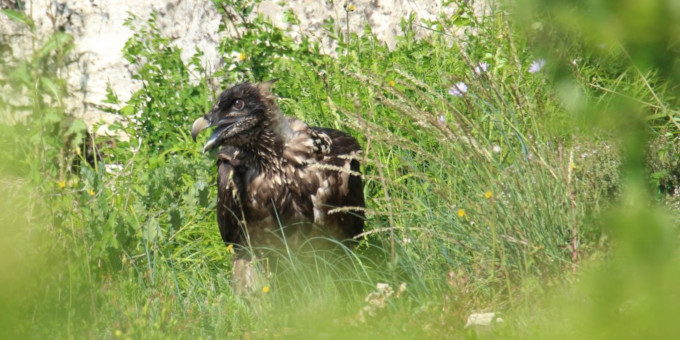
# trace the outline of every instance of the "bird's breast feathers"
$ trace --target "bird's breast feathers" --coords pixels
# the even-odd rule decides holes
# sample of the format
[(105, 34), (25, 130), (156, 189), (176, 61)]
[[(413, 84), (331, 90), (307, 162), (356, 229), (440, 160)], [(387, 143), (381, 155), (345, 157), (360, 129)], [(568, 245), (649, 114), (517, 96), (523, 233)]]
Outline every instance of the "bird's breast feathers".
[(352, 160), (358, 157), (359, 150), (355, 150), (347, 154), (339, 155), (331, 153), (333, 141), (328, 134), (311, 129), (302, 121), (292, 118), (288, 118), (290, 128), (285, 132), (288, 134), (281, 155), (265, 168), (248, 163), (248, 153), (234, 147), (227, 147), (218, 153), (218, 158), (234, 165), (235, 173), (242, 176), (243, 188), (245, 192), (241, 197), (243, 209), (254, 218), (267, 218), (273, 213), (298, 220), (304, 217), (318, 224), (323, 224), (326, 216), (333, 207), (327, 202), (348, 194), (349, 175), (353, 174), (350, 168)]

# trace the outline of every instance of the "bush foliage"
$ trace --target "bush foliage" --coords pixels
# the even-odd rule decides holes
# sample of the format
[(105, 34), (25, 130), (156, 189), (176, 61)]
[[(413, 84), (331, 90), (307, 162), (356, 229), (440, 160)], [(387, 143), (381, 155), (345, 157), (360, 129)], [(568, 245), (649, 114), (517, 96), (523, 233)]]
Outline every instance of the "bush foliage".
[[(639, 64), (625, 56), (641, 42), (599, 48), (559, 21), (531, 20), (526, 28), (500, 9), (480, 18), (462, 1), (453, 16), (420, 22), (413, 16), (403, 19), (396, 46), (390, 49), (367, 28), (362, 34), (351, 33), (336, 17), (325, 20), (324, 32), (335, 48), (332, 55), (323, 54), (320, 43), (306, 36), (296, 38), (253, 12), (259, 1), (212, 1), (225, 19), (220, 27), (226, 34), (218, 49), (226, 62), (213, 72), (201, 63), (202, 50), (184, 61), (181, 48), (162, 35), (155, 15), (145, 21), (131, 15), (126, 24), (135, 32), (122, 51), (143, 86), (124, 103), (111, 91), (101, 108), (120, 117), (114, 128), (127, 138), (117, 140), (88, 134), (83, 122), (66, 112), (67, 89), (59, 73), (71, 60), (72, 37), (62, 31), (38, 42), (32, 22), (20, 11), (3, 10), (7, 16), (24, 24), (25, 33), (36, 39), (30, 59), (17, 60), (5, 52), (0, 81), (10, 91), (0, 97), (3, 114), (1, 164), (4, 230), (2, 270), (18, 273), (0, 286), (2, 304), (7, 306), (1, 334), (31, 336), (130, 338), (318, 337), (327, 334), (367, 337), (477, 337), (477, 332), (463, 329), (468, 314), (478, 311), (502, 312), (512, 320), (488, 335), (510, 337), (549, 336), (555, 318), (532, 315), (539, 298), (546, 313), (561, 305), (559, 315), (579, 324), (570, 303), (551, 302), (559, 289), (583, 297), (593, 292), (573, 282), (602, 263), (628, 289), (653, 287), (652, 283), (625, 284), (640, 266), (618, 259), (619, 252), (648, 264), (645, 253), (674, 258), (675, 244), (661, 237), (676, 238), (675, 224), (639, 207), (659, 202), (677, 206), (677, 111), (673, 110), (674, 76), (661, 77), (653, 62)], [(215, 164), (188, 135), (192, 121), (210, 108), (217, 92), (237, 82), (266, 80), (280, 78), (274, 89), (283, 112), (315, 125), (349, 131), (363, 145), (363, 170), (368, 210), (366, 236), (345, 261), (320, 258), (314, 267), (291, 257), (288, 272), (272, 279), (258, 299), (235, 297), (229, 286), (231, 254), (221, 241), (215, 223)], [(629, 290), (600, 304), (590, 301), (592, 311), (630, 302)], [(633, 317), (657, 305), (654, 301), (631, 307)], [(635, 230), (647, 217), (654, 222), (648, 234)], [(615, 329), (621, 320), (608, 315), (600, 323)], [(432, 34), (416, 39), (415, 27), (427, 27)], [(533, 19), (548, 9), (530, 7)], [(667, 260), (656, 273), (664, 281)], [(291, 12), (285, 15), (294, 28), (298, 21)], [(17, 94), (27, 100), (18, 104), (8, 99)], [(599, 331), (597, 323), (585, 335), (594, 336)], [(529, 321), (538, 324), (531, 329), (518, 326)], [(356, 14), (346, 6), (345, 19)], [(594, 287), (605, 282), (595, 274)], [(648, 143), (646, 135), (660, 136)]]

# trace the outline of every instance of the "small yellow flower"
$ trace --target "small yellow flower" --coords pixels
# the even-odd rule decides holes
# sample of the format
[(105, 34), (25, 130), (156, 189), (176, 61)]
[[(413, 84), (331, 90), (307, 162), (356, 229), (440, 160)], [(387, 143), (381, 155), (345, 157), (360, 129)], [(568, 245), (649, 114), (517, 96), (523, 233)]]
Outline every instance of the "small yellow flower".
[(267, 293), (269, 293), (270, 289), (271, 288), (267, 285), (266, 285), (262, 288), (262, 292), (266, 294)]
[(90, 196), (94, 196), (95, 194), (95, 193), (92, 189), (88, 189), (87, 192)]
[(396, 85), (395, 81), (394, 80), (390, 80), (389, 79), (388, 84), (390, 87), (395, 87)]
[(121, 330), (116, 330), (114, 333), (116, 337), (121, 337), (123, 333)]
[(233, 248), (234, 248), (233, 244), (228, 244), (230, 245), (227, 245), (226, 249), (228, 253), (233, 254), (234, 254), (234, 252)]
[(571, 162), (569, 164), (571, 170), (574, 170), (576, 168), (575, 163)]
[(493, 193), (491, 191), (487, 191), (484, 193), (484, 197), (488, 199), (492, 198), (493, 197)]
[(243, 53), (239, 53), (238, 56), (238, 61), (241, 61), (245, 60), (245, 54)]
[(356, 7), (352, 4), (351, 3), (348, 7), (348, 11), (352, 12), (356, 10)]
[(66, 187), (66, 182), (64, 180), (60, 180), (58, 183), (59, 190), (60, 189), (62, 189)]
[(459, 209), (457, 213), (458, 217), (462, 218), (466, 216), (466, 211), (463, 209)]

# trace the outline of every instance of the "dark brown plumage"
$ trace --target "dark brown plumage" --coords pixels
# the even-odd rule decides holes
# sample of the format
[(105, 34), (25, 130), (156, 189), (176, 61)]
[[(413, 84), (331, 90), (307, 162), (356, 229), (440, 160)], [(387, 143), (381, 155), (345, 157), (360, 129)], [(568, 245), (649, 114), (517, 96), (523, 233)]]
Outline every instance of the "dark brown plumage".
[[(221, 236), (225, 243), (244, 248), (250, 246), (278, 247), (285, 244), (295, 249), (312, 238), (332, 238), (346, 242), (363, 231), (364, 221), (364, 197), (358, 157), (361, 151), (358, 142), (347, 133), (327, 128), (310, 127), (300, 120), (282, 115), (270, 90), (273, 81), (257, 84), (247, 83), (235, 86), (221, 93), (217, 102), (210, 112), (195, 121), (192, 130), (193, 138), (204, 128), (216, 127), (204, 147), (204, 152), (216, 149), (218, 169), (218, 192), (217, 217)], [(243, 263), (238, 262), (248, 257), (244, 251), (237, 251), (234, 270), (237, 277)]]

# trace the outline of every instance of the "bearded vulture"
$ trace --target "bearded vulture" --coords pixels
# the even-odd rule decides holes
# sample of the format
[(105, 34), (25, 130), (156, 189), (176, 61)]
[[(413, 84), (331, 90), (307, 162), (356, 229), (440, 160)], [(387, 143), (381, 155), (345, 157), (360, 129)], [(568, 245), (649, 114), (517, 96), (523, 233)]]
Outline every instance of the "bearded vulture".
[(335, 240), (351, 245), (354, 237), (362, 233), (364, 225), (364, 198), (359, 159), (361, 150), (357, 140), (347, 133), (329, 128), (311, 127), (301, 120), (283, 115), (270, 91), (275, 80), (257, 84), (243, 83), (222, 92), (212, 109), (193, 123), (192, 134), (193, 140), (203, 129), (215, 127), (203, 148), (203, 153), (214, 150), (217, 160), (217, 220), (222, 239), (227, 245), (232, 244), (235, 250), (233, 283), (239, 290), (254, 289), (250, 247), (278, 248), (284, 246), (295, 249), (307, 244), (319, 246), (314, 240), (325, 240), (325, 244), (333, 244), (327, 240)]

